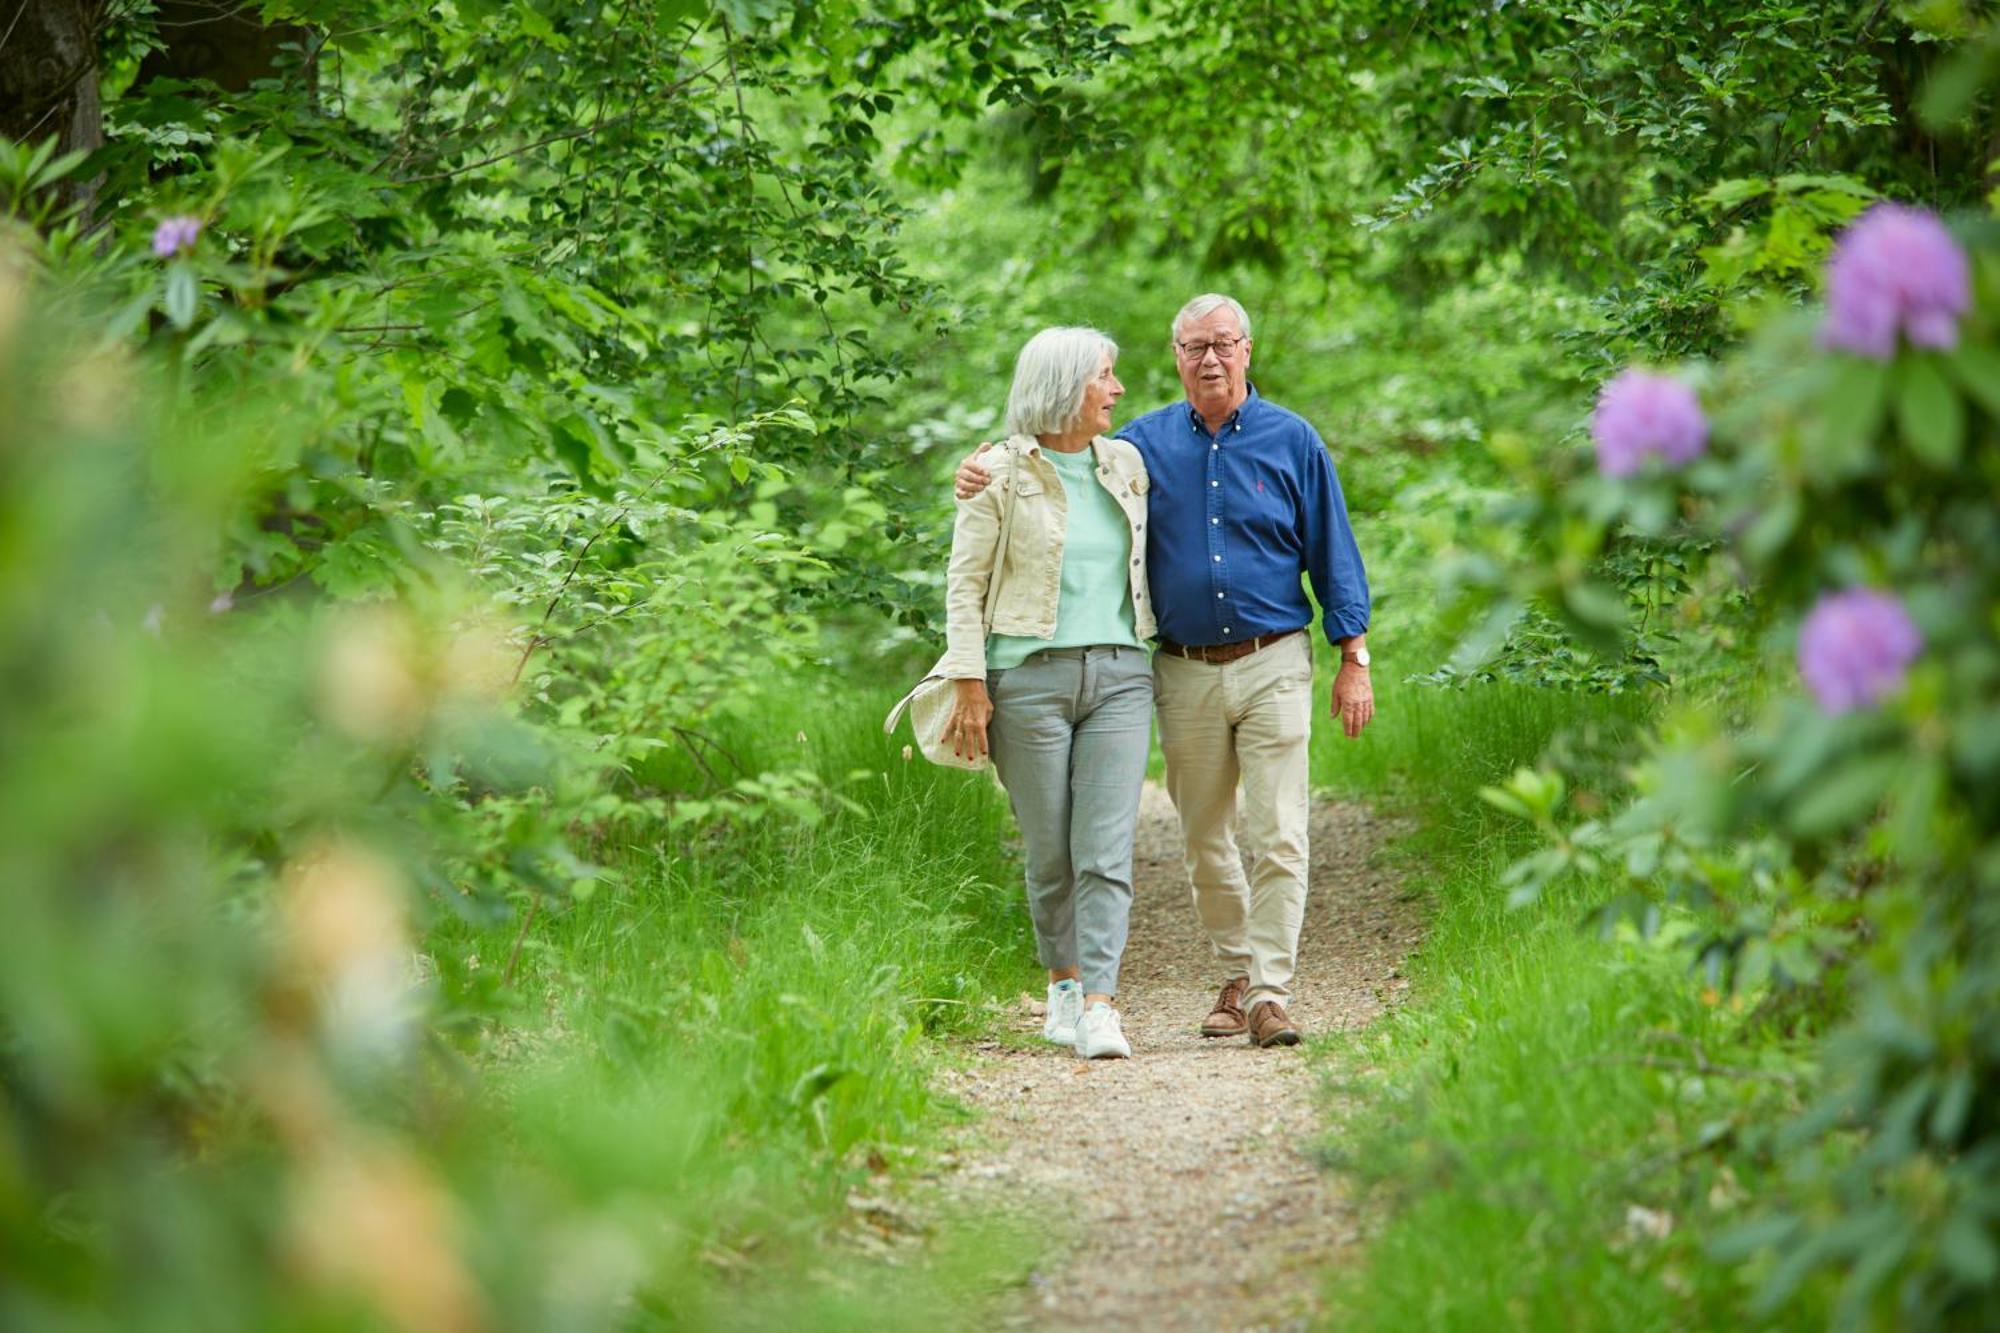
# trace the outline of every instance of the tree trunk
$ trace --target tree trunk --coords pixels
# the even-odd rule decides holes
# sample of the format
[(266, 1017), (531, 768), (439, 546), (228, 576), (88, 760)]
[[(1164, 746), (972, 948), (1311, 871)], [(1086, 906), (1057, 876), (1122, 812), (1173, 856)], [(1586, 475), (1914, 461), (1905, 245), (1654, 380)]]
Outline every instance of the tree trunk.
[[(0, 135), (17, 142), (39, 142), (54, 135), (60, 152), (95, 149), (103, 145), (102, 115), (98, 89), (97, 32), (102, 0), (0, 0)], [(89, 209), (98, 182), (71, 179), (61, 184), (65, 200)]]

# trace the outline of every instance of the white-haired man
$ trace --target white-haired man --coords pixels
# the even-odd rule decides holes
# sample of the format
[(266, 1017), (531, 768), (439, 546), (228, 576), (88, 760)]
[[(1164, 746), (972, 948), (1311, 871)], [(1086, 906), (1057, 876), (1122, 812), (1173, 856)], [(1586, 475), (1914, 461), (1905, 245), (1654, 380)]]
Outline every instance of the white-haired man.
[[(1186, 400), (1143, 415), (1116, 433), (1139, 448), (1151, 479), (1147, 572), (1160, 634), (1154, 665), (1156, 703), (1169, 792), (1180, 817), (1195, 908), (1214, 946), (1225, 980), (1201, 1031), (1204, 1036), (1248, 1035), (1260, 1046), (1297, 1044), (1300, 1034), (1287, 1012), (1307, 889), (1312, 657), (1309, 638), (1312, 612), (1300, 579), (1308, 576), (1323, 612), (1323, 629), (1340, 654), (1331, 710), (1350, 740), (1359, 736), (1374, 712), (1366, 637), (1371, 599), (1331, 456), (1309, 422), (1260, 396), (1248, 379), (1252, 347), (1249, 315), (1229, 296), (1207, 293), (1188, 302), (1172, 321), (1172, 347)], [(958, 471), (959, 494), (976, 494), (989, 479), (974, 455)], [(1237, 785), (1241, 781), (1243, 831), (1254, 858), (1247, 878), (1236, 843)]]

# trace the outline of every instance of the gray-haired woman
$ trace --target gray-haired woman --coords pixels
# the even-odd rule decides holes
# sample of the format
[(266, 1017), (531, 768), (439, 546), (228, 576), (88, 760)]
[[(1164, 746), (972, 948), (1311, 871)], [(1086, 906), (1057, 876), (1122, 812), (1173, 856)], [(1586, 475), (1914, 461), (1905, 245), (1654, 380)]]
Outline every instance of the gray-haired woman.
[[(1035, 335), (1020, 352), (1007, 405), (1007, 446), (988, 454), (994, 484), (958, 507), (948, 579), (946, 674), (956, 681), (956, 701), (945, 732), (962, 755), (990, 752), (1022, 832), (1030, 910), (1049, 987), (1044, 1037), (1089, 1058), (1130, 1056), (1114, 1004), (1130, 906), (1133, 837), (1150, 740), (1153, 680), (1143, 642), (1156, 632), (1144, 576), (1147, 474), (1135, 446), (1106, 435), (1123, 388), (1115, 374), (1116, 344), (1093, 329), (1053, 327)], [(981, 633), (990, 580), (1001, 579), (989, 636)], [(997, 549), (1003, 511), (1013, 505), (1006, 550)]]

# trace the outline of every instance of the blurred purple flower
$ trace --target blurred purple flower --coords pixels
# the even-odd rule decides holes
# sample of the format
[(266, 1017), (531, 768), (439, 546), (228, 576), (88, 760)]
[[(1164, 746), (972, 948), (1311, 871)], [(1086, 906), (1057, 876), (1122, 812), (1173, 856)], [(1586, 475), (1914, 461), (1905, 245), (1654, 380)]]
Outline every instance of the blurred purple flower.
[(1903, 606), (1891, 593), (1865, 588), (1855, 588), (1822, 596), (1805, 619), (1799, 636), (1798, 660), (1801, 676), (1825, 713), (1838, 714), (1872, 706), (1901, 686), (1908, 668), (1922, 650), (1922, 637)]
[(1710, 429), (1692, 388), (1668, 376), (1633, 368), (1621, 372), (1603, 388), (1590, 422), (1601, 472), (1619, 478), (1637, 472), (1648, 456), (1657, 456), (1673, 467), (1683, 466), (1703, 453)]
[(200, 219), (192, 216), (176, 216), (165, 219), (158, 224), (152, 238), (153, 253), (159, 258), (169, 258), (192, 248), (199, 236), (203, 225)]
[(1885, 202), (1870, 208), (1841, 235), (1826, 269), (1827, 311), (1819, 333), (1821, 344), (1885, 362), (1894, 356), (1899, 332), (1915, 346), (1949, 349), (1958, 343), (1958, 321), (1971, 305), (1970, 270), (1966, 254), (1935, 214), (1925, 210)]

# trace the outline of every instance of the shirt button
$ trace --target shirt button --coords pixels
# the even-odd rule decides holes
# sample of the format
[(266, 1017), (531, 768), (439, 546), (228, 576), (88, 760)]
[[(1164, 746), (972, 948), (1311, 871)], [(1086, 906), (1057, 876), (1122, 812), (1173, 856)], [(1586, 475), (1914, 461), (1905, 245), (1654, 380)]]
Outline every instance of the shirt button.
[(1211, 487), (1219, 487), (1219, 480), (1211, 480)]
[(1225, 594), (1219, 591), (1216, 595), (1219, 600), (1224, 598)]
[(1219, 444), (1212, 443), (1211, 448), (1213, 452), (1219, 450)]
[(1219, 518), (1212, 518), (1211, 521), (1212, 525), (1219, 525)]
[(1226, 635), (1233, 633), (1233, 629), (1230, 627), (1224, 627), (1222, 632)]
[(1220, 563), (1220, 556), (1216, 554), (1213, 558), (1214, 562)]

